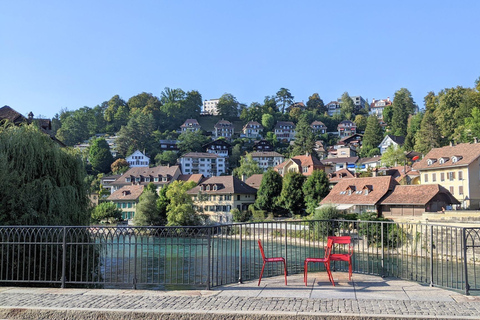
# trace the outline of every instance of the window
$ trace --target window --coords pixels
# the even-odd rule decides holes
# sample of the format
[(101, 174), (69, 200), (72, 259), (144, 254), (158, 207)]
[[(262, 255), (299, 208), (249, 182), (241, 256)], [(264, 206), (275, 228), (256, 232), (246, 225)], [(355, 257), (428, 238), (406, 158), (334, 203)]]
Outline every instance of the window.
[(140, 182), (140, 177), (136, 177), (135, 180), (136, 182)]
[(145, 182), (150, 182), (150, 178), (148, 177), (146, 177), (145, 180)]
[(459, 186), (459, 195), (463, 195), (463, 186)]
[(432, 182), (436, 182), (436, 173), (432, 173)]
[(440, 181), (443, 181), (441, 182), (445, 181), (445, 174), (444, 173), (440, 173)]
[(454, 187), (452, 186), (451, 185), (449, 189), (451, 194), (454, 195)]
[(428, 174), (424, 174), (424, 182), (428, 182)]
[(448, 172), (448, 178), (451, 182), (452, 181), (455, 179), (455, 172)]
[(240, 198), (240, 195), (237, 195), (237, 199), (239, 202)]
[(127, 205), (128, 208), (132, 208), (132, 203), (130, 202), (128, 202)]
[(458, 171), (458, 178), (459, 180), (463, 180), (463, 171)]
[(131, 178), (129, 177), (128, 176), (125, 180), (127, 181), (125, 182), (131, 182)]
[(158, 176), (157, 178), (156, 176), (154, 179), (154, 182), (158, 182), (159, 180)]

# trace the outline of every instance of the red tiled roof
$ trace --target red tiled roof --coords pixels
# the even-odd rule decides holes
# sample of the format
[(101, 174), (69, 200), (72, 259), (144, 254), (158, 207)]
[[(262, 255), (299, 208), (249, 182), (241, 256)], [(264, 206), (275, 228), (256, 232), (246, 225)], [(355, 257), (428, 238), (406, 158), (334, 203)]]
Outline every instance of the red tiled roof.
[[(145, 167), (137, 167), (131, 168), (127, 171), (119, 178), (115, 181), (110, 184), (113, 185), (123, 185), (128, 184), (134, 182), (126, 182), (126, 177), (158, 177), (160, 176), (165, 177), (169, 177), (167, 176), (173, 177), (178, 170), (179, 172), (179, 166), (158, 166), (153, 168)], [(171, 182), (170, 178), (166, 183), (161, 181), (157, 182), (149, 181), (151, 182), (140, 182), (140, 184), (147, 185), (150, 183), (154, 183), (155, 185), (159, 185)]]
[(216, 154), (199, 152), (190, 152), (182, 156), (182, 158), (218, 158), (221, 157)]
[(258, 190), (260, 186), (261, 182), (263, 178), (263, 174), (255, 174), (246, 179), (245, 183), (250, 186)]
[[(199, 185), (187, 191), (188, 194), (194, 195), (200, 192), (207, 194), (256, 194), (257, 190), (239, 179), (233, 176), (216, 176), (207, 179), (199, 184)], [(205, 187), (210, 186), (210, 190), (206, 191)], [(215, 185), (218, 190), (213, 190)]]
[[(447, 146), (440, 148), (435, 148), (430, 151), (423, 159), (415, 163), (413, 167), (417, 170), (424, 170), (439, 169), (443, 168), (450, 167), (466, 166), (470, 164), (475, 160), (480, 157), (480, 143), (464, 143), (453, 146)], [(441, 165), (439, 159), (443, 157), (447, 157), (450, 159)], [(457, 158), (462, 157), (457, 162), (453, 163), (452, 159), (455, 155)], [(436, 161), (430, 165), (428, 165), (428, 159), (435, 159)]]
[(395, 186), (394, 190), (385, 197), (381, 202), (382, 205), (399, 205), (403, 204), (408, 205), (425, 205), (429, 202), (438, 194), (444, 194), (450, 199), (450, 204), (459, 204), (459, 201), (454, 198), (448, 190), (441, 186), (437, 184), (432, 184), (428, 185), (399, 185)]
[(283, 155), (277, 152), (273, 151), (257, 151), (250, 153), (252, 156), (253, 157), (284, 157)]
[(348, 179), (355, 178), (354, 174), (353, 174), (347, 169), (342, 169), (329, 174), (329, 178), (330, 182), (336, 182), (343, 179)]
[(118, 200), (137, 200), (140, 196), (144, 190), (144, 186), (142, 185), (127, 185), (129, 186), (124, 186), (121, 188), (112, 193), (112, 194), (106, 199), (111, 201)]

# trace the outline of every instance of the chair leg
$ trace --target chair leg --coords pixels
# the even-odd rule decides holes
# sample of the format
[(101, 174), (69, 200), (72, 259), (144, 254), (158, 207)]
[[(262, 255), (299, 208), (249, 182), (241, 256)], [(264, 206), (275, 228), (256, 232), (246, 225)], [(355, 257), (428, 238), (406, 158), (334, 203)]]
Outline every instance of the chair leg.
[(334, 279), (333, 280), (333, 275), (332, 275), (329, 263), (325, 263), (325, 266), (329, 279), (333, 286), (335, 286)]
[(306, 260), (304, 263), (304, 278), (305, 286), (307, 286), (307, 282), (308, 268), (308, 263)]
[(286, 262), (287, 261), (283, 260), (284, 266), (285, 283), (286, 286), (287, 284), (287, 271)]
[(264, 260), (263, 264), (259, 279), (258, 285), (259, 287), (262, 278), (266, 262)]
[(350, 258), (349, 263), (349, 279), (351, 282), (352, 274), (352, 262)]

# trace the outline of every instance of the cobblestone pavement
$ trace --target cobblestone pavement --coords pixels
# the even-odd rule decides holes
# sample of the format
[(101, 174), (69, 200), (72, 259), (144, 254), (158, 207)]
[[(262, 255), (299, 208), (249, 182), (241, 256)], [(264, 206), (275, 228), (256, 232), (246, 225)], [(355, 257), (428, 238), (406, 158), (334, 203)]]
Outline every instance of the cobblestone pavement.
[(289, 286), (282, 285), (283, 277), (262, 279), (262, 284), (259, 288), (256, 281), (238, 285), (230, 285), (211, 290), (169, 291), (87, 289), (68, 289), (0, 287), (0, 319), (380, 319), (480, 319), (480, 296), (467, 296), (451, 291), (422, 286), (412, 282), (359, 275), (355, 275), (352, 282), (344, 274), (336, 275), (336, 287), (330, 286), (324, 275), (320, 273), (309, 275), (310, 284), (307, 288), (303, 283), (302, 275), (289, 276)]

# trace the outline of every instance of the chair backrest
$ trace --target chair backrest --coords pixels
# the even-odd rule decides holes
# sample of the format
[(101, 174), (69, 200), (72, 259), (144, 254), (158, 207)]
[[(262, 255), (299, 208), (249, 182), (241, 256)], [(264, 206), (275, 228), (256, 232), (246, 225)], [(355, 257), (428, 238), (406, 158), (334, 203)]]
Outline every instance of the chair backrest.
[(331, 238), (333, 242), (333, 244), (347, 244), (349, 245), (348, 250), (349, 254), (353, 255), (353, 247), (350, 236), (328, 236), (329, 241)]
[(325, 256), (323, 256), (327, 259), (331, 258), (330, 257), (333, 246), (333, 239), (330, 239), (330, 236), (327, 241), (327, 245), (325, 249)]
[(258, 239), (258, 244), (262, 257), (263, 260), (267, 260), (266, 259), (263, 247), (261, 243), (261, 241), (262, 240)]

